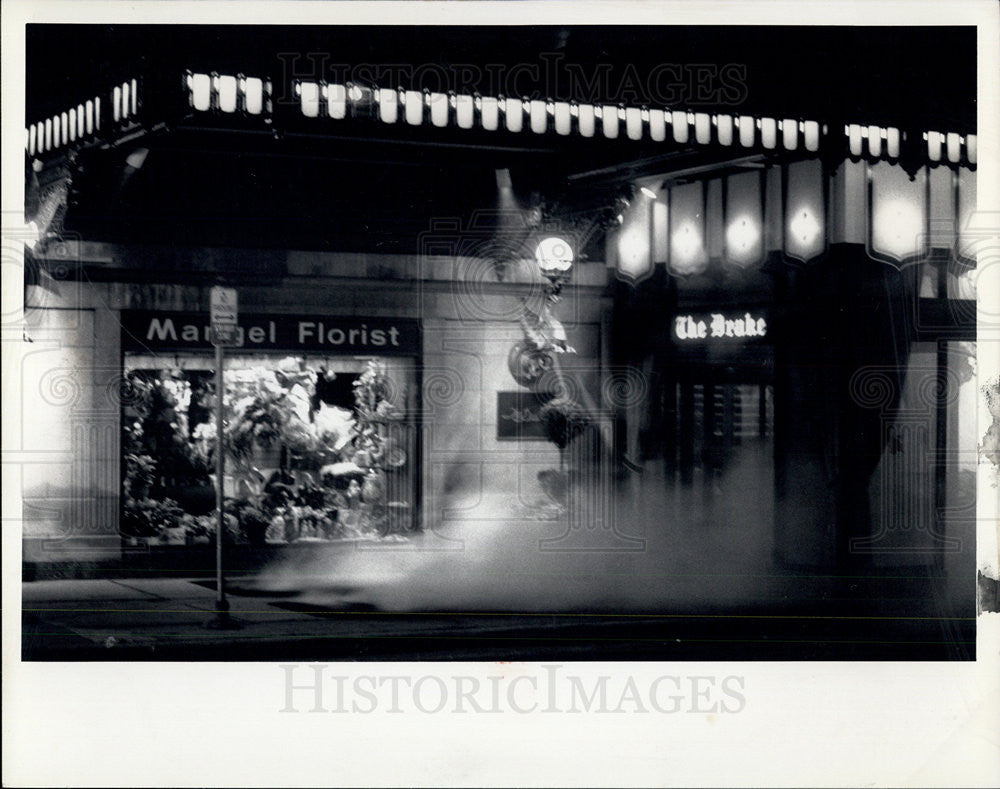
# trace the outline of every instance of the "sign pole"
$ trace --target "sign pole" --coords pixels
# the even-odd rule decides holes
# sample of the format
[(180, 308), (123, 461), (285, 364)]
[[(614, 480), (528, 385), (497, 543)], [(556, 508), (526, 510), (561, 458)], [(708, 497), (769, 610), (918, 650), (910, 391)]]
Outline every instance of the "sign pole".
[(216, 540), (216, 587), (215, 616), (207, 625), (214, 629), (236, 629), (240, 626), (229, 614), (230, 607), (225, 595), (225, 581), (223, 571), (223, 545), (225, 530), (225, 507), (224, 484), (225, 461), (224, 424), (224, 346), (232, 341), (237, 319), (237, 301), (235, 289), (213, 287), (211, 294), (211, 330), (215, 353), (216, 427), (216, 502), (217, 519)]
[(216, 575), (217, 591), (216, 608), (217, 612), (227, 612), (229, 607), (225, 597), (223, 570), (223, 536), (225, 527), (224, 508), (224, 476), (225, 468), (223, 402), (224, 390), (224, 349), (221, 343), (215, 345), (216, 389), (217, 397), (216, 420), (217, 444), (216, 449), (216, 494), (217, 514)]

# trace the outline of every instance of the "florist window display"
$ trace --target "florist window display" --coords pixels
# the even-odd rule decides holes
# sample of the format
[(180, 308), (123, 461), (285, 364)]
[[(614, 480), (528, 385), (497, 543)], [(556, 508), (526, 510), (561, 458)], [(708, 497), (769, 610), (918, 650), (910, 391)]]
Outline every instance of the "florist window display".
[[(407, 485), (398, 483), (407, 473), (407, 425), (398, 402), (403, 398), (379, 361), (369, 361), (360, 375), (352, 375), (353, 409), (328, 404), (317, 392), (317, 381), (328, 391), (343, 390), (345, 382), (329, 385), (343, 375), (296, 357), (286, 357), (272, 366), (260, 365), (228, 371), (224, 409), (227, 474), (224, 484), (230, 540), (259, 546), (267, 543), (352, 538), (371, 539), (395, 537), (409, 529)], [(182, 527), (188, 542), (208, 542), (214, 534), (214, 486), (215, 399), (210, 372), (173, 370), (160, 372), (134, 371), (128, 377), (136, 394), (123, 417), (123, 535), (132, 539), (164, 538)]]

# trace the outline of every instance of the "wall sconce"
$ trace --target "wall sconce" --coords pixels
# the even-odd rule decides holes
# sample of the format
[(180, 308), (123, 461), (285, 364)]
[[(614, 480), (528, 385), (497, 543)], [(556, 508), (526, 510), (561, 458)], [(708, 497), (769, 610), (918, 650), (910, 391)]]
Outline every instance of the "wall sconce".
[(671, 187), (668, 212), (670, 245), (669, 252), (669, 268), (674, 274), (684, 276), (702, 273), (708, 265), (708, 254), (705, 242), (705, 186), (702, 181)]
[(806, 264), (822, 255), (827, 250), (827, 237), (826, 226), (827, 208), (825, 181), (822, 163), (817, 159), (788, 164), (784, 180), (783, 211), (783, 248), (786, 256)]
[(630, 206), (624, 209), (622, 225), (615, 231), (613, 239), (617, 276), (635, 285), (646, 278), (652, 273), (653, 265), (651, 244), (653, 205), (657, 196), (655, 192), (647, 187), (643, 186), (639, 189), (638, 199), (634, 200)]
[(927, 252), (929, 228), (928, 229), (927, 168), (921, 168), (912, 179), (903, 168), (894, 166), (886, 162), (878, 162), (868, 168), (868, 252), (873, 258), (899, 266), (916, 261)]
[(728, 264), (741, 268), (762, 262), (764, 253), (763, 230), (763, 192), (762, 173), (758, 171), (730, 175), (725, 182), (725, 221), (726, 225), (724, 255)]

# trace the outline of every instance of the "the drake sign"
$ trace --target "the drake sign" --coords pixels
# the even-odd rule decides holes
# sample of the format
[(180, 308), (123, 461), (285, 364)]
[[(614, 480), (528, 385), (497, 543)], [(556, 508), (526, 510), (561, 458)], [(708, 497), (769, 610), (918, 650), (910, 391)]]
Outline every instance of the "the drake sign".
[[(233, 347), (244, 350), (299, 350), (360, 355), (414, 355), (420, 352), (420, 325), (416, 320), (385, 318), (343, 318), (310, 315), (240, 314)], [(206, 313), (143, 311), (124, 311), (121, 315), (123, 350), (130, 351), (176, 350), (211, 350), (210, 318)]]
[(675, 340), (682, 343), (693, 342), (732, 341), (759, 341), (767, 336), (768, 328), (766, 317), (760, 312), (745, 311), (740, 313), (730, 313), (716, 312), (701, 314), (678, 314), (674, 319), (672, 334)]

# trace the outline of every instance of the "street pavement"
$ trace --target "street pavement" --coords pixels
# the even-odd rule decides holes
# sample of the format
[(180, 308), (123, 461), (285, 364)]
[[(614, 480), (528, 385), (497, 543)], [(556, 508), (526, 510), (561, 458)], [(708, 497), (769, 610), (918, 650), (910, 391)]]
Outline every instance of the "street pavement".
[(933, 595), (912, 587), (894, 608), (856, 607), (871, 592), (855, 579), (850, 582), (854, 602), (833, 595), (801, 605), (762, 609), (737, 608), (630, 614), (575, 612), (541, 613), (381, 611), (345, 593), (341, 604), (333, 597), (319, 607), (295, 592), (257, 589), (252, 576), (231, 578), (227, 597), (238, 629), (220, 630), (206, 626), (215, 619), (214, 581), (188, 578), (119, 578), (35, 581), (22, 583), (22, 657), (27, 660), (269, 661), (274, 660), (594, 660), (666, 660), (975, 659), (975, 617), (953, 616), (934, 606)]

